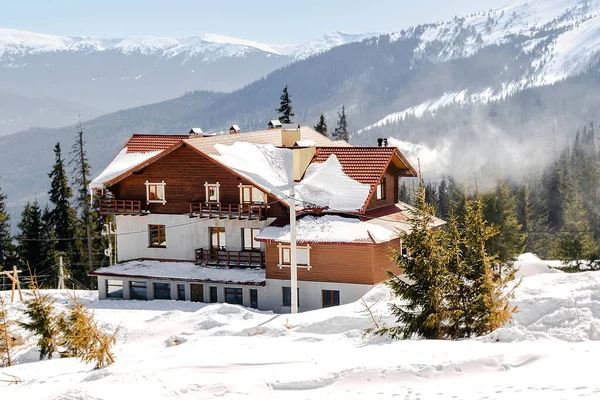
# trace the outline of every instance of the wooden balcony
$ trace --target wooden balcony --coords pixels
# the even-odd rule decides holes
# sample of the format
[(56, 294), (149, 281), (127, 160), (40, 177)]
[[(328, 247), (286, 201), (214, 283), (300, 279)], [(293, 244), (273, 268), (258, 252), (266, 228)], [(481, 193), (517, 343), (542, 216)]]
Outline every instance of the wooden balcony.
[(142, 213), (141, 208), (141, 201), (137, 200), (125, 200), (105, 199), (101, 199), (99, 203), (100, 210), (100, 214), (124, 214), (139, 215)]
[(267, 211), (269, 206), (265, 204), (233, 204), (213, 203), (195, 202), (190, 204), (190, 215), (195, 215), (200, 217), (211, 218), (247, 219), (254, 219), (263, 220), (267, 218)]
[(195, 250), (195, 263), (201, 265), (214, 265), (232, 267), (256, 267), (265, 268), (265, 259), (264, 252), (258, 251), (252, 251), (248, 250), (242, 251), (213, 250), (200, 248)]

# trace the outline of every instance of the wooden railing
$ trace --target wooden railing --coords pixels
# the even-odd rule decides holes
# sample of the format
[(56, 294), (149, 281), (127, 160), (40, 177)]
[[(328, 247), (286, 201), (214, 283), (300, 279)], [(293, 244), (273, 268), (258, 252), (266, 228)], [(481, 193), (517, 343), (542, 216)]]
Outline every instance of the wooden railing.
[(215, 203), (195, 202), (190, 204), (190, 214), (202, 217), (215, 218), (246, 219), (256, 219), (263, 220), (267, 218), (267, 211), (270, 206), (263, 204), (231, 204)]
[(99, 204), (100, 206), (100, 214), (141, 214), (141, 201), (137, 200), (125, 200), (105, 199), (101, 199)]
[(195, 258), (196, 264), (203, 265), (216, 265), (232, 267), (259, 267), (264, 268), (265, 262), (264, 252), (258, 251), (248, 251), (250, 250), (240, 251), (214, 250), (200, 248), (195, 250)]

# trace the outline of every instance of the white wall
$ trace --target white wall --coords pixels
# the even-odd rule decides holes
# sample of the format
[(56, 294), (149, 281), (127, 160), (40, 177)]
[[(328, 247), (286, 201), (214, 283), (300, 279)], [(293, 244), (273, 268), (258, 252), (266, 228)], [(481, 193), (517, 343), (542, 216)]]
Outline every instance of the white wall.
[[(340, 304), (348, 304), (356, 301), (373, 288), (373, 285), (321, 282), (303, 281), (298, 281), (299, 295), (299, 312), (314, 310), (322, 308), (322, 290), (336, 290), (340, 292)], [(282, 291), (282, 287), (291, 287), (290, 280), (266, 279), (266, 288), (264, 309), (271, 310), (278, 313), (290, 313), (290, 307), (283, 307)]]
[[(209, 218), (190, 218), (189, 215), (150, 214), (142, 216), (116, 215), (117, 237), (117, 260), (121, 261), (141, 258), (179, 260), (195, 260), (194, 250), (198, 248), (210, 248), (209, 227), (225, 227), (226, 249), (232, 251), (242, 251), (242, 228), (264, 228), (272, 222), (273, 218), (261, 221), (255, 220), (246, 220)], [(165, 248), (158, 248), (148, 247), (149, 240), (148, 225), (157, 224), (166, 226), (166, 240), (167, 244)]]

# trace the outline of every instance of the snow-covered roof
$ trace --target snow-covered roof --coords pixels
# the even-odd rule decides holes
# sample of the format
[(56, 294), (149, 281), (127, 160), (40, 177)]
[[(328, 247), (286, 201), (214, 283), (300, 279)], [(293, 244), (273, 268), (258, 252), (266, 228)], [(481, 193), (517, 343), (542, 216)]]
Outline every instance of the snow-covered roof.
[(208, 282), (237, 284), (264, 285), (265, 281), (265, 270), (258, 268), (234, 268), (212, 267), (200, 266), (190, 262), (166, 262), (147, 260), (135, 260), (112, 266), (101, 268), (89, 274), (92, 275), (150, 279), (171, 280), (180, 280), (200, 282)]
[(315, 147), (316, 144), (314, 140), (310, 139), (306, 139), (308, 140), (300, 140), (296, 142), (295, 141), (295, 146), (302, 147)]
[[(298, 243), (358, 243), (373, 244), (384, 243), (398, 237), (397, 232), (378, 225), (372, 224), (368, 222), (364, 222), (357, 218), (351, 218), (334, 215), (325, 215), (323, 216), (305, 216), (297, 221), (296, 235)], [(286, 225), (282, 227), (271, 225), (262, 230), (256, 238), (257, 241), (290, 243), (290, 226)]]
[(232, 131), (240, 132), (239, 131), (241, 130), (239, 126), (237, 125), (232, 125), (229, 130)]
[(109, 181), (157, 155), (161, 152), (160, 150), (141, 153), (128, 153), (127, 148), (123, 148), (113, 160), (105, 169), (101, 174), (91, 181), (90, 188), (95, 189), (100, 189), (104, 188), (104, 183)]
[(270, 120), (269, 123), (269, 125), (276, 127), (281, 127), (282, 125), (282, 123), (278, 120)]
[[(210, 156), (255, 184), (264, 191), (273, 195), (289, 205), (289, 196), (292, 183), (293, 169), (293, 151), (286, 148), (281, 148), (270, 145), (253, 144), (244, 142), (236, 142), (229, 146), (218, 144), (214, 145), (219, 154)], [(314, 208), (344, 212), (354, 212), (362, 210), (369, 195), (371, 189), (370, 185), (360, 183), (352, 179), (342, 171), (342, 167), (335, 155), (331, 155), (324, 163), (312, 164), (307, 169), (301, 182), (295, 185), (295, 197), (297, 201), (297, 209)]]
[(188, 132), (191, 134), (197, 134), (195, 135), (203, 134), (203, 132), (201, 128), (190, 128), (192, 129)]
[[(408, 221), (411, 211), (415, 208), (403, 202), (397, 202), (399, 203), (368, 211), (361, 218), (372, 223), (397, 232), (411, 233), (411, 226)], [(433, 216), (428, 228), (437, 228), (446, 224), (444, 220)]]

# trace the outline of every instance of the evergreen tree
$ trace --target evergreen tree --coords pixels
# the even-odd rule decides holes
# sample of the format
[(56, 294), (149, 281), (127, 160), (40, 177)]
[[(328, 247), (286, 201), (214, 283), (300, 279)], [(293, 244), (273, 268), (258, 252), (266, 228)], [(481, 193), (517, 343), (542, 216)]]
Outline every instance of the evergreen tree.
[[(425, 199), (426, 203), (432, 205), (436, 205), (437, 203), (437, 194), (435, 186), (430, 182), (427, 182), (426, 186), (425, 187)], [(436, 206), (434, 206), (435, 212), (436, 210), (436, 215), (439, 215), (439, 211)]]
[(447, 178), (448, 182), (448, 188), (449, 210), (449, 215), (453, 215), (459, 219), (463, 217), (466, 212), (465, 207), (467, 196), (465, 188), (460, 184), (452, 177), (448, 176)]
[(43, 264), (37, 268), (47, 270), (48, 270), (52, 276), (51, 283), (56, 283), (58, 274), (56, 268), (52, 268), (59, 264), (59, 257), (60, 251), (58, 246), (59, 242), (56, 235), (56, 230), (52, 220), (51, 210), (46, 206), (42, 214), (42, 240), (40, 248)]
[(450, 216), (450, 199), (449, 190), (446, 178), (443, 177), (438, 187), (437, 196), (437, 209), (441, 219), (446, 219)]
[(348, 126), (347, 119), (345, 111), (345, 106), (342, 106), (342, 110), (340, 114), (338, 111), (338, 120), (332, 136), (332, 140), (341, 140), (349, 142), (350, 136), (348, 130)]
[(490, 238), (487, 243), (487, 248), (490, 254), (496, 254), (498, 258), (498, 262), (502, 264), (509, 263), (522, 253), (526, 236), (522, 231), (521, 226), (518, 221), (516, 213), (516, 205), (514, 197), (505, 181), (499, 181), (494, 192), (483, 196), (485, 220), (498, 228), (499, 234)]
[(0, 190), (0, 267), (11, 268), (17, 262), (16, 257), (16, 251), (10, 229), (10, 216), (6, 210), (6, 195)]
[(444, 231), (439, 229), (429, 229), (434, 213), (434, 208), (425, 202), (425, 188), (421, 179), (417, 191), (415, 208), (409, 210), (410, 214), (408, 221), (411, 227), (411, 233), (401, 233), (402, 244), (410, 249), (410, 257), (404, 256), (398, 252), (395, 253), (394, 259), (406, 278), (397, 276), (389, 271), (390, 279), (387, 283), (395, 295), (403, 299), (405, 304), (394, 304), (390, 306), (392, 314), (397, 317), (398, 326), (390, 328), (383, 328), (375, 332), (382, 334), (388, 334), (393, 338), (410, 338), (414, 335), (429, 339), (441, 339), (445, 336), (444, 323), (449, 317), (449, 312), (445, 303), (445, 297), (448, 291), (447, 268), (449, 261), (450, 253), (447, 248), (446, 239)]
[(67, 175), (65, 171), (64, 162), (62, 157), (60, 143), (57, 143), (54, 148), (55, 156), (55, 163), (50, 173), (48, 174), (51, 179), (51, 188), (48, 192), (50, 201), (53, 206), (50, 212), (50, 224), (54, 227), (56, 236), (58, 240), (57, 249), (65, 253), (71, 247), (70, 243), (75, 236), (77, 223), (76, 213), (70, 203), (72, 196), (72, 191), (69, 185)]
[(287, 124), (292, 123), (292, 117), (296, 115), (292, 111), (292, 104), (291, 106), (292, 101), (290, 96), (288, 92), (287, 84), (283, 89), (283, 93), (280, 97), (280, 107), (276, 111), (280, 113), (279, 122)]
[(13, 344), (13, 336), (12, 329), (13, 321), (9, 319), (8, 311), (7, 311), (4, 300), (2, 296), (0, 296), (0, 367), (12, 366), (12, 360), (11, 356)]
[(43, 242), (43, 232), (42, 213), (37, 201), (31, 203), (27, 203), (21, 214), (21, 220), (18, 225), (19, 233), (17, 237), (19, 256), (23, 263), (29, 265), (32, 269), (35, 274), (37, 266), (43, 262), (42, 254)]
[(37, 344), (40, 348), (40, 360), (47, 356), (50, 360), (54, 353), (58, 351), (58, 347), (61, 340), (61, 336), (59, 326), (59, 319), (55, 309), (55, 301), (49, 293), (44, 294), (40, 293), (34, 275), (32, 279), (32, 289), (28, 299), (24, 301), (25, 308), (21, 311), (29, 318), (29, 322), (18, 322), (21, 327), (33, 333), (33, 335), (38, 336), (38, 340)]
[(323, 114), (321, 114), (320, 117), (319, 122), (314, 127), (315, 131), (316, 131), (322, 134), (323, 136), (328, 137), (327, 125)]
[(406, 182), (407, 181), (403, 181), (399, 187), (399, 201), (403, 202), (407, 204), (411, 204), (412, 202), (410, 191)]

